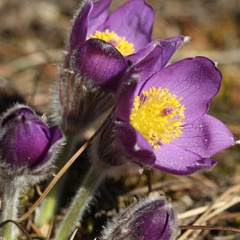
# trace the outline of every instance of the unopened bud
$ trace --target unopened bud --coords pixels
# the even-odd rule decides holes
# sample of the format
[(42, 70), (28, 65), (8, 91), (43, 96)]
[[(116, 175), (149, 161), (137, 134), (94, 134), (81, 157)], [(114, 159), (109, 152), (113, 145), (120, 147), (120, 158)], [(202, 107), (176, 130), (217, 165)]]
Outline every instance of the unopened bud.
[(129, 206), (122, 214), (118, 215), (106, 226), (101, 235), (100, 240), (138, 240), (171, 240), (175, 239), (177, 231), (176, 220), (175, 214), (173, 209), (171, 205), (167, 202), (165, 197), (155, 194), (155, 195), (147, 197)]
[(53, 169), (52, 161), (63, 140), (63, 136), (61, 131), (58, 126), (48, 127), (29, 107), (22, 105), (18, 105), (8, 110), (2, 117), (0, 124), (1, 133), (0, 131), (0, 176), (3, 181), (7, 175), (9, 179), (13, 179), (18, 176), (22, 176), (26, 175), (30, 176), (35, 175), (43, 178), (50, 173), (50, 169)]

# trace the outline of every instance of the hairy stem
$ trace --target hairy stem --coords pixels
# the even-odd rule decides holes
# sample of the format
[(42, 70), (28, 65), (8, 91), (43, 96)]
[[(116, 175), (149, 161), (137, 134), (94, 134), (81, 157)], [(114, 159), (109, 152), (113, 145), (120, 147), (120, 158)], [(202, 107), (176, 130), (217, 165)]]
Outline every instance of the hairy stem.
[(56, 232), (55, 240), (66, 240), (73, 230), (77, 227), (77, 223), (81, 220), (85, 211), (89, 205), (90, 201), (92, 200), (96, 189), (102, 181), (105, 178), (107, 169), (102, 169), (101, 167), (93, 165), (92, 167), (91, 167), (86, 175), (82, 184), (74, 198), (69, 208), (67, 213)]
[[(17, 221), (18, 212), (18, 208), (19, 196), (20, 190), (17, 188), (9, 186), (9, 187), (5, 189), (3, 196), (2, 207), (2, 214), (1, 221), (12, 220)], [(9, 222), (4, 225), (2, 229), (2, 236), (7, 240), (16, 240), (18, 231), (16, 226), (13, 223)]]

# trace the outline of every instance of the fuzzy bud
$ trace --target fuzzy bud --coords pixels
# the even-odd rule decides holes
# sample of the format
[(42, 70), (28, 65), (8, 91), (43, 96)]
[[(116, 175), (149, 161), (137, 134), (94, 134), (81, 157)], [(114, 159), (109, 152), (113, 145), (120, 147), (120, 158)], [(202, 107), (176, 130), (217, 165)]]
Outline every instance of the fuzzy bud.
[(175, 214), (172, 207), (166, 200), (166, 198), (157, 194), (153, 195), (145, 198), (129, 206), (122, 214), (118, 215), (107, 224), (101, 235), (100, 240), (115, 240), (119, 239), (124, 240), (134, 240), (138, 239), (145, 240), (171, 240), (175, 239), (177, 230), (176, 223), (176, 219)]
[(61, 131), (58, 126), (48, 127), (29, 107), (22, 105), (17, 105), (8, 110), (2, 117), (0, 124), (0, 168), (1, 172), (0, 177), (2, 182), (8, 179), (12, 181), (18, 177), (25, 177), (20, 179), (23, 185), (27, 184), (31, 181), (33, 176), (37, 181), (46, 177), (51, 171), (53, 167), (52, 161), (63, 140), (63, 136)]

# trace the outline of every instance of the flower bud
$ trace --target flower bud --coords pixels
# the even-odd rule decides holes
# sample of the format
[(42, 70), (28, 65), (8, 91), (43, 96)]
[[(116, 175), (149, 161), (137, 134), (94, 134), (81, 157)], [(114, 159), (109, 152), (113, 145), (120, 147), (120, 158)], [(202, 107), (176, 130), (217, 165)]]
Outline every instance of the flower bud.
[(121, 214), (117, 216), (106, 226), (101, 235), (100, 240), (115, 240), (119, 239), (124, 240), (134, 240), (138, 239), (145, 240), (151, 239), (152, 240), (166, 240), (175, 239), (177, 231), (175, 214), (173, 209), (171, 205), (167, 202), (165, 197), (161, 196), (158, 193), (153, 195), (145, 198), (131, 205)]
[(28, 175), (34, 175), (37, 173), (42, 177), (52, 169), (52, 161), (63, 140), (63, 136), (61, 131), (58, 126), (48, 127), (29, 107), (22, 105), (18, 105), (8, 110), (2, 117), (0, 124), (0, 160), (1, 178), (4, 178), (4, 173), (13, 178), (17, 176)]

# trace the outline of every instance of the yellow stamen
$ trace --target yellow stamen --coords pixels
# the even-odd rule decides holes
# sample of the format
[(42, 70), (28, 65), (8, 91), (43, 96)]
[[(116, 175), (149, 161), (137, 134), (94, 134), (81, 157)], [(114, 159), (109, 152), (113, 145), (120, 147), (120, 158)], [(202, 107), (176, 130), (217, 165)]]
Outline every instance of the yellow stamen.
[(114, 31), (110, 32), (107, 28), (104, 32), (96, 31), (92, 36), (91, 34), (89, 38), (97, 38), (107, 42), (112, 45), (124, 56), (126, 56), (134, 53), (134, 44), (127, 41), (125, 37), (121, 37), (117, 35)]
[(174, 139), (178, 138), (182, 133), (183, 120), (185, 117), (184, 113), (185, 107), (181, 102), (182, 99), (177, 97), (175, 94), (171, 94), (167, 88), (163, 88), (159, 87), (157, 90), (155, 87), (151, 87), (150, 89), (141, 93), (141, 96), (136, 96), (134, 100), (133, 107), (130, 117), (130, 123), (136, 130), (140, 132), (145, 139), (152, 145), (154, 149), (159, 149), (161, 143), (170, 143)]

